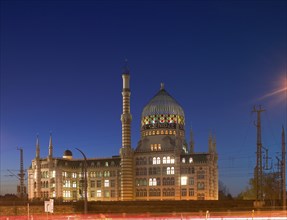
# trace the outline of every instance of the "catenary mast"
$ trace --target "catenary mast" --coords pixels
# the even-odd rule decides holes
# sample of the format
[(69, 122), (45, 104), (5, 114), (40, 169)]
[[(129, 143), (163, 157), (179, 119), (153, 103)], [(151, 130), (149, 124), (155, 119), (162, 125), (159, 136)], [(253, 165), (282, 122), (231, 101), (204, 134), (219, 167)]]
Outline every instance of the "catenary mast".
[(261, 124), (261, 113), (265, 111), (265, 110), (261, 108), (261, 105), (257, 110), (255, 106), (254, 107), (252, 112), (256, 112), (257, 114), (257, 123), (255, 123), (255, 125), (257, 129), (257, 149), (256, 154), (257, 158), (256, 163), (255, 172), (256, 190), (256, 201), (262, 201), (263, 199), (263, 175), (262, 156), (262, 151)]

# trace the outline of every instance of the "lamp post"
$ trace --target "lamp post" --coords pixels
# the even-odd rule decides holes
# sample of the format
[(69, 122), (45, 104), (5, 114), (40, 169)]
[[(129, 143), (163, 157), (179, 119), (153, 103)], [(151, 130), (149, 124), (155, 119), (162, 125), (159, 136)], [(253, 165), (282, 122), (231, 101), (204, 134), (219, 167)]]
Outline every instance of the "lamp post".
[(88, 207), (87, 206), (87, 160), (86, 156), (80, 149), (76, 148), (75, 149), (77, 150), (83, 155), (85, 163), (84, 164), (84, 214), (87, 214)]

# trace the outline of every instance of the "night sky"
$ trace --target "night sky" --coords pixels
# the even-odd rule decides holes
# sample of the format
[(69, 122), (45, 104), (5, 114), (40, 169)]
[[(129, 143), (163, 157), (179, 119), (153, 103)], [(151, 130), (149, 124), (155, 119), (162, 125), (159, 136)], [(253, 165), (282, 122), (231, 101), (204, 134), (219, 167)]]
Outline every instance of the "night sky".
[(287, 50), (287, 4), (286, 0), (238, 1), (67, 1), (25, 1), (1, 0), (1, 7), (1, 179), (0, 194), (16, 193), (17, 178), (9, 175), (8, 169), (17, 174), (20, 168), (18, 147), (24, 148), (24, 168), (28, 169), (35, 154), (36, 135), (39, 134), (42, 158), (47, 156), (50, 131), (52, 133), (55, 157), (61, 157), (66, 149), (72, 150), (75, 158), (82, 158), (75, 148), (79, 148), (89, 157), (109, 157), (119, 154), (121, 142), (122, 80), (121, 76), (124, 60), (128, 59), (131, 79), (132, 145), (134, 149), (139, 141), (140, 120), (142, 109), (160, 88), (160, 83), (164, 81), (166, 90), (179, 102), (185, 111), (186, 127), (186, 138), (189, 143), (189, 130), (193, 128), (196, 152), (206, 152), (208, 148), (208, 136), (211, 131), (216, 135), (219, 160), (219, 178), (227, 187), (232, 194), (236, 195), (248, 185), (248, 179), (252, 177), (256, 159), (256, 128), (253, 123), (257, 116), (251, 113), (253, 105), (261, 105), (267, 110), (262, 115), (262, 132), (263, 146), (269, 149), (269, 155), (273, 161), (272, 171), (277, 169), (275, 156), (280, 156), (281, 146), (281, 128), (287, 124), (286, 110), (287, 104), (287, 74), (286, 70)]

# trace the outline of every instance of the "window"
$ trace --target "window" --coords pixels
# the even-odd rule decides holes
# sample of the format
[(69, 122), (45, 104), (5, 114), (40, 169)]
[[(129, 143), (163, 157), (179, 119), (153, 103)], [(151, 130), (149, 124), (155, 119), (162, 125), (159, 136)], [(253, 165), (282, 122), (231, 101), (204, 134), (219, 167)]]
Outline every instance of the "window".
[(97, 190), (97, 197), (101, 197), (102, 195), (101, 194), (101, 190)]
[(157, 182), (156, 178), (150, 178), (149, 181), (149, 186), (156, 186), (157, 184)]
[(90, 177), (94, 178), (95, 176), (96, 178), (96, 172), (90, 172)]
[(175, 163), (175, 160), (172, 156), (170, 163), (173, 164)]
[(95, 188), (95, 180), (91, 180), (90, 182), (90, 186), (91, 188)]
[(167, 162), (167, 158), (165, 157), (163, 157), (163, 164), (166, 164)]
[(181, 177), (181, 185), (187, 185), (187, 178), (188, 177), (185, 176)]
[(171, 174), (174, 174), (174, 167), (171, 167)]
[(170, 162), (170, 156), (168, 156), (166, 162), (168, 164), (170, 164), (171, 160)]
[(104, 187), (109, 187), (110, 185), (110, 184), (109, 180), (104, 180)]
[(182, 163), (185, 163), (185, 158), (182, 158)]
[(109, 163), (107, 162), (105, 162), (105, 166), (108, 167), (109, 165)]
[(193, 158), (191, 156), (189, 159), (189, 163), (192, 163), (193, 162)]
[(194, 177), (189, 177), (189, 185), (194, 185)]
[(197, 179), (204, 179), (205, 177), (205, 171), (201, 170), (197, 172)]
[(113, 187), (115, 187), (115, 180), (111, 180), (110, 182), (110, 186)]
[(189, 188), (189, 196), (194, 196), (194, 189), (193, 188)]
[(104, 197), (106, 198), (110, 197), (110, 191), (109, 190), (105, 190), (104, 193)]
[(187, 196), (187, 189), (181, 189), (181, 196)]
[(72, 186), (74, 188), (78, 187), (77, 186), (77, 185), (76, 181), (73, 181)]
[(161, 144), (158, 144), (158, 149), (160, 152), (161, 148)]
[(167, 167), (167, 173), (166, 171), (167, 175), (168, 175), (172, 174), (170, 172), (170, 167)]
[(111, 190), (111, 197), (114, 198), (115, 196), (115, 190)]
[(101, 186), (101, 180), (97, 180), (97, 187), (100, 188)]
[(160, 157), (157, 157), (157, 164), (160, 164)]
[(198, 190), (204, 190), (205, 188), (205, 184), (202, 182), (198, 182), (197, 187)]
[(156, 157), (153, 157), (153, 162), (151, 163), (156, 164)]
[(154, 147), (153, 149), (153, 144), (151, 144), (151, 151), (153, 151)]
[(91, 191), (90, 193), (90, 197), (93, 198), (95, 197), (95, 191)]

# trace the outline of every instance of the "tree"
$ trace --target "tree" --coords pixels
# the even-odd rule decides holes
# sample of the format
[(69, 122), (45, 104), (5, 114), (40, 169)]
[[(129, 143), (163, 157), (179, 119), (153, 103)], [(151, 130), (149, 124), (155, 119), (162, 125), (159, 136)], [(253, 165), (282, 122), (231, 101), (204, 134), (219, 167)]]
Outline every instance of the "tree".
[(230, 194), (228, 189), (226, 185), (221, 181), (219, 181), (219, 200), (232, 200), (233, 198), (231, 194)]
[[(262, 188), (263, 192), (263, 200), (267, 200), (274, 201), (280, 198), (279, 196), (280, 194), (280, 187), (278, 175), (278, 174), (273, 172), (271, 173), (264, 173), (263, 178), (263, 184)], [(250, 200), (255, 200), (256, 198), (256, 182), (254, 178), (251, 178), (249, 181), (249, 186), (246, 187), (244, 191), (243, 191), (237, 196), (239, 199)]]

